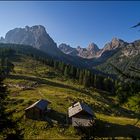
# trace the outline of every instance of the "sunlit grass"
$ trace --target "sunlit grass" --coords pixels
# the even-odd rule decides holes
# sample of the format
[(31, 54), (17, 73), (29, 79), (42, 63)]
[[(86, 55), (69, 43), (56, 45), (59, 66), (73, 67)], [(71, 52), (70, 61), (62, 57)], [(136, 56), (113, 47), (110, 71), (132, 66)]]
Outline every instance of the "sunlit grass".
[[(9, 97), (9, 104), (7, 108), (7, 112), (13, 112), (13, 120), (18, 120), (19, 127), (23, 129), (24, 139), (44, 139), (51, 138), (66, 139), (75, 138), (79, 139), (83, 134), (78, 134), (76, 129), (75, 129), (70, 125), (66, 127), (62, 127), (58, 124), (54, 124), (54, 126), (50, 126), (47, 122), (43, 121), (38, 121), (26, 119), (24, 115), (24, 109), (36, 101), (43, 98), (48, 100), (52, 103), (48, 106), (57, 112), (62, 114), (67, 115), (68, 108), (73, 102), (78, 101), (84, 102), (90, 106), (91, 106), (96, 115), (97, 119), (110, 123), (118, 125), (134, 125), (137, 120), (134, 116), (133, 118), (128, 114), (121, 112), (119, 114), (115, 113), (121, 111), (121, 108), (117, 107), (114, 107), (114, 105), (117, 101), (112, 97), (110, 97), (106, 94), (101, 92), (94, 89), (85, 89), (83, 86), (79, 85), (77, 81), (71, 79), (67, 79), (60, 74), (60, 73), (56, 71), (52, 68), (48, 66), (45, 66), (38, 62), (32, 59), (28, 59), (24, 56), (19, 63), (17, 61), (15, 64), (15, 72), (11, 74), (14, 76), (10, 77), (5, 80), (5, 84), (7, 84), (9, 92), (10, 92)], [(19, 87), (14, 86), (22, 84), (25, 85), (29, 85), (33, 82), (37, 82), (37, 86), (32, 89), (23, 89)], [(51, 71), (55, 72), (55, 76), (52, 78), (45, 76), (44, 75)], [(140, 127), (140, 123), (138, 123), (137, 126)], [(30, 64), (35, 68), (33, 69)]]

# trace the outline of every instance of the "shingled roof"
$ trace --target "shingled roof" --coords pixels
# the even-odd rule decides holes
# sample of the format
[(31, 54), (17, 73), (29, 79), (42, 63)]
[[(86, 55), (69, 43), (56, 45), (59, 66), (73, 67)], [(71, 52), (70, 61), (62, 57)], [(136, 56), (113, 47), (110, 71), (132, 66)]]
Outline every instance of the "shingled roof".
[(40, 109), (41, 110), (45, 110), (45, 109), (48, 105), (50, 102), (46, 100), (42, 99), (39, 100), (30, 106), (25, 109), (26, 110), (27, 110), (31, 108), (36, 107)]
[(82, 111), (84, 111), (93, 116), (93, 112), (91, 108), (85, 104), (83, 103), (78, 102), (76, 103), (72, 106), (68, 108), (68, 113), (69, 117), (71, 117), (77, 114)]

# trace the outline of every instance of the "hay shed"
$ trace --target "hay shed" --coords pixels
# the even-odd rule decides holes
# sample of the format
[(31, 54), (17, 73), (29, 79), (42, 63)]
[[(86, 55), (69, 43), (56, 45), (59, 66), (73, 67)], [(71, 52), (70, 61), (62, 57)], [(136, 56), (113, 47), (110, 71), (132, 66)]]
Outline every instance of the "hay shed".
[(46, 113), (47, 113), (48, 109), (48, 104), (49, 106), (50, 102), (44, 99), (41, 99), (31, 105), (25, 109), (25, 114), (26, 118), (35, 119), (39, 120), (37, 119), (43, 119), (44, 118)]
[(72, 105), (72, 106), (68, 108), (68, 115), (70, 119), (70, 121), (72, 124), (72, 126), (79, 127), (89, 127), (93, 125), (93, 123), (95, 116), (92, 109), (87, 105), (83, 103), (78, 102)]

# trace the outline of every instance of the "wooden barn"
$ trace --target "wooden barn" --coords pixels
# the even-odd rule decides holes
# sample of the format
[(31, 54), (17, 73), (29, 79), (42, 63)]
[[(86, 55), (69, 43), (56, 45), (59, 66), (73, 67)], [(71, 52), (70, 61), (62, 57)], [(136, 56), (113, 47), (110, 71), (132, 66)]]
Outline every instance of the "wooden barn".
[(48, 105), (50, 102), (46, 100), (42, 99), (40, 100), (39, 100), (30, 106), (25, 109), (25, 114), (26, 118), (34, 119), (39, 120), (40, 119), (44, 119), (45, 115), (48, 110)]
[(68, 109), (68, 115), (71, 121), (72, 125), (72, 126), (79, 127), (89, 127), (93, 125), (93, 122), (95, 117), (91, 108), (90, 107), (83, 103), (78, 102), (76, 103), (70, 107)]

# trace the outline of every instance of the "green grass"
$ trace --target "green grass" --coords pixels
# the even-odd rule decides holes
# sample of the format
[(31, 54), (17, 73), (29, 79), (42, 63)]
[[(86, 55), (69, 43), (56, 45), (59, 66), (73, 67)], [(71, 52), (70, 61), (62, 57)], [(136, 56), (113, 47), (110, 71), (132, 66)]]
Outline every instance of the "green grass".
[[(5, 82), (8, 86), (9, 93), (9, 103), (7, 107), (7, 112), (13, 112), (13, 116), (12, 119), (18, 121), (18, 125), (24, 135), (24, 138), (29, 139), (48, 139), (52, 138), (67, 139), (73, 138), (79, 139), (84, 135), (78, 131), (70, 125), (64, 125), (63, 122), (66, 121), (67, 111), (68, 107), (71, 106), (73, 101), (79, 101), (87, 103), (88, 105), (92, 107), (96, 115), (97, 119), (99, 123), (95, 132), (96, 137), (108, 137), (112, 136), (117, 137), (129, 137), (133, 135), (136, 136), (140, 136), (140, 133), (137, 132), (140, 131), (140, 123), (139, 121), (135, 127), (134, 125), (137, 120), (136, 115), (134, 114), (126, 108), (121, 107), (117, 106), (117, 102), (115, 98), (110, 96), (104, 92), (92, 88), (90, 89), (86, 89), (80, 85), (75, 80), (67, 79), (61, 75), (62, 74), (56, 71), (51, 67), (42, 65), (41, 63), (34, 60), (29, 57), (21, 57), (19, 61), (14, 62), (15, 66), (14, 73), (12, 73), (10, 77), (5, 80)], [(54, 110), (52, 116), (55, 121), (52, 127), (48, 122), (42, 121), (37, 121), (25, 118), (24, 113), (24, 109), (39, 99), (43, 99), (41, 98), (51, 101), (50, 108)], [(22, 89), (21, 85), (27, 86), (31, 86), (31, 85), (36, 82), (37, 86), (30, 89)], [(106, 128), (106, 124), (109, 124), (110, 128)], [(127, 133), (126, 134), (125, 128), (126, 129), (131, 132)], [(48, 74), (53, 72), (53, 76)], [(106, 136), (103, 132), (106, 132)]]

